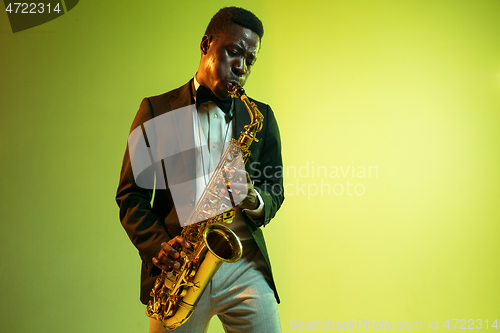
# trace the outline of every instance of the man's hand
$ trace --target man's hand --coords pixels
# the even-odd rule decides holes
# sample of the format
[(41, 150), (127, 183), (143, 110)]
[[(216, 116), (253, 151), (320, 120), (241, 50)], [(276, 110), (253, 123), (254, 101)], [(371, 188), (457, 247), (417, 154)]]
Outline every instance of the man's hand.
[[(247, 171), (242, 170), (231, 169), (229, 172), (231, 179), (235, 180), (229, 184), (226, 184), (228, 190), (231, 194), (234, 202), (240, 202), (237, 206), (243, 209), (255, 210), (259, 207), (260, 203), (253, 185), (249, 175)], [(244, 182), (246, 177), (246, 183)]]
[(163, 270), (168, 270), (172, 268), (177, 269), (180, 267), (180, 263), (177, 261), (181, 258), (178, 251), (182, 251), (182, 248), (190, 248), (191, 246), (189, 242), (184, 238), (180, 236), (177, 236), (168, 242), (163, 242), (161, 245), (161, 249), (157, 257), (153, 257), (152, 260), (154, 265)]

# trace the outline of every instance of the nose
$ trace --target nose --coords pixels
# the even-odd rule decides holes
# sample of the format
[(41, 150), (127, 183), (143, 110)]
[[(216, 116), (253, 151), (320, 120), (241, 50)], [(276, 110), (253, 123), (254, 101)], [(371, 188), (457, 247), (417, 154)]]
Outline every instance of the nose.
[(247, 67), (244, 59), (243, 58), (239, 58), (241, 59), (236, 60), (232, 68), (233, 73), (239, 77), (240, 77), (244, 76), (247, 72), (248, 68)]

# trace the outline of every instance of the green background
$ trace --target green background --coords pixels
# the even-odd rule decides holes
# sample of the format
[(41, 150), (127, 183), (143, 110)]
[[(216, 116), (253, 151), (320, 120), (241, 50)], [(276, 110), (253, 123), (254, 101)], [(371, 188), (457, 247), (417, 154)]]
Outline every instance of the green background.
[[(422, 322), (425, 330), (429, 320), (439, 319), (440, 330), (447, 318), (493, 320), (500, 317), (499, 283), (500, 179), (500, 2), (496, 0), (320, 1), (260, 1), (244, 3), (225, 1), (113, 1), (83, 1), (62, 17), (26, 31), (13, 34), (5, 12), (0, 13), (0, 185), (1, 191), (0, 331), (5, 332), (147, 332), (148, 320), (138, 299), (140, 258), (120, 225), (114, 197), (130, 125), (143, 97), (159, 94), (186, 83), (195, 72), (200, 58), (199, 43), (209, 19), (222, 6), (238, 4), (250, 9), (264, 21), (265, 33), (259, 58), (246, 88), (249, 95), (273, 106), (281, 128), (287, 197), (275, 220), (264, 229), (281, 299), (279, 310), (284, 332), (292, 331), (290, 322), (367, 320), (373, 322)], [(220, 324), (214, 323), (209, 332), (222, 332)]]

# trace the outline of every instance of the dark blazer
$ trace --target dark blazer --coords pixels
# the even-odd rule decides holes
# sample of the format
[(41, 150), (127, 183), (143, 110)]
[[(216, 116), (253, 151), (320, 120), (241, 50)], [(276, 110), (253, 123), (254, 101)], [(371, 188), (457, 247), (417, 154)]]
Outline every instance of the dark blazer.
[[(162, 242), (167, 242), (180, 233), (181, 229), (172, 197), (167, 184), (167, 189), (156, 189), (154, 195), (154, 201), (151, 207), (152, 190), (138, 186), (132, 172), (128, 144), (122, 166), (120, 180), (115, 200), (120, 208), (120, 220), (129, 237), (138, 250), (142, 260), (141, 281), (141, 302), (145, 304), (151, 299), (150, 294), (157, 276), (162, 272), (152, 262), (152, 258), (157, 256)], [(254, 141), (250, 147), (251, 155), (245, 167), (254, 182), (254, 186), (261, 196), (264, 202), (264, 214), (262, 226), (268, 224), (280, 207), (284, 199), (280, 134), (277, 123), (272, 110), (268, 105), (252, 100), (264, 116), (263, 128), (256, 136), (259, 142)], [(194, 104), (192, 80), (179, 88), (158, 96), (147, 98), (143, 100), (131, 127), (131, 131), (148, 121), (153, 117), (157, 117), (167, 112)], [(275, 294), (278, 304), (279, 300), (272, 277), (271, 267), (263, 235), (261, 229), (243, 214), (247, 225), (267, 264), (268, 281)], [(234, 110), (235, 136), (238, 137), (244, 125), (250, 124), (250, 117), (245, 106), (239, 99), (235, 99)]]

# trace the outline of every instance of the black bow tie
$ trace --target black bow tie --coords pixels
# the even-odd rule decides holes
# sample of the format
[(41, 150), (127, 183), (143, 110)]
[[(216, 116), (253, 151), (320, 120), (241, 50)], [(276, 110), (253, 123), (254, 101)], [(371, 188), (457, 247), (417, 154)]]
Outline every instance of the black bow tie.
[(216, 97), (211, 91), (203, 86), (200, 85), (197, 91), (196, 92), (196, 106), (197, 108), (202, 104), (206, 102), (211, 101), (215, 102), (220, 109), (225, 113), (227, 114), (229, 113), (231, 108), (232, 98), (229, 98), (225, 100), (221, 100)]

